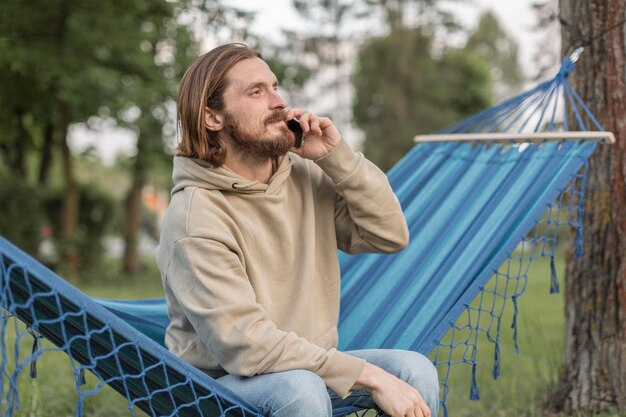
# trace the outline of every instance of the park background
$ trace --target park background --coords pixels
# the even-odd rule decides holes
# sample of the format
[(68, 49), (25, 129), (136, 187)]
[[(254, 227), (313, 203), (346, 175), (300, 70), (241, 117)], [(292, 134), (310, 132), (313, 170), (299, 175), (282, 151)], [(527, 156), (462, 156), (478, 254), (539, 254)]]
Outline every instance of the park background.
[[(292, 104), (332, 116), (349, 141), (383, 169), (388, 169), (411, 148), (413, 134), (429, 133), (483, 109), (555, 73), (561, 58), (558, 2), (516, 2), (516, 7), (503, 7), (507, 2), (487, 2), (419, 0), (309, 1), (276, 2), (272, 8), (241, 1), (168, 1), (146, 0), (88, 2), (56, 0), (41, 4), (7, 0), (0, 5), (0, 196), (0, 232), (88, 294), (99, 297), (130, 298), (162, 297), (163, 293), (154, 258), (160, 220), (167, 206), (171, 184), (171, 161), (176, 141), (175, 104), (177, 85), (185, 69), (200, 53), (226, 41), (242, 41), (260, 50), (278, 76), (282, 93)], [(530, 274), (527, 295), (520, 300), (519, 335), (520, 354), (515, 355), (512, 338), (503, 333), (501, 378), (491, 380), (491, 355), (479, 355), (481, 401), (469, 401), (470, 376), (454, 373), (448, 405), (453, 416), (549, 415), (547, 403), (558, 382), (562, 366), (564, 329), (563, 295), (549, 295), (550, 262), (539, 259)], [(24, 415), (72, 415), (75, 402), (74, 380), (69, 366), (54, 356), (40, 359), (37, 380), (21, 380), (25, 392)], [(129, 415), (124, 399), (109, 391), (86, 401), (87, 415)], [(563, 279), (565, 266), (564, 254), (570, 234), (563, 230), (557, 265), (558, 276)], [(506, 311), (504, 321), (512, 320), (512, 311)]]

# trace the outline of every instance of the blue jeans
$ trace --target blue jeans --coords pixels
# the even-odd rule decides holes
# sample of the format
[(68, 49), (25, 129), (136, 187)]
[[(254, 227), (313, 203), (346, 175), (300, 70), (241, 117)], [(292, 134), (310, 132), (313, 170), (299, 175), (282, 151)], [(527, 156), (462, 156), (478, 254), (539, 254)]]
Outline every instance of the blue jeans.
[[(267, 417), (324, 417), (339, 416), (362, 409), (377, 408), (368, 391), (355, 391), (343, 400), (326, 387), (323, 380), (313, 372), (302, 370), (293, 370), (255, 376), (250, 378), (228, 375), (218, 379), (219, 382), (229, 388), (254, 405)], [(430, 360), (419, 353), (401, 350), (372, 349), (345, 352), (353, 356), (362, 358), (407, 382), (418, 390), (430, 409), (432, 417), (437, 417), (439, 402), (439, 384), (436, 369)]]

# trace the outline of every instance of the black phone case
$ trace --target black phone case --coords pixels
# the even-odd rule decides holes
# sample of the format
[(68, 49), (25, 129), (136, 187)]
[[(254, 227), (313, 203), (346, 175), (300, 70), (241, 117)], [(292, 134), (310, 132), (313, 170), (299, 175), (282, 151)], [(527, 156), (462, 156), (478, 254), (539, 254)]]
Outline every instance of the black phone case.
[(302, 145), (303, 130), (299, 123), (299, 121), (295, 118), (292, 119), (286, 122), (289, 129), (290, 130), (294, 133), (295, 139), (295, 144), (294, 146), (299, 149)]

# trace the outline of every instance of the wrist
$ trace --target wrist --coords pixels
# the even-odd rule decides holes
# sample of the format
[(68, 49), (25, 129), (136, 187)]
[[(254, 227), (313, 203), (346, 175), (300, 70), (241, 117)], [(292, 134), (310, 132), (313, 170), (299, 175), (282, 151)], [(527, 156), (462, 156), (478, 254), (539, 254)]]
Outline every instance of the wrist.
[(326, 151), (327, 149), (326, 155), (332, 152), (337, 146), (341, 141), (343, 137), (339, 136), (337, 138), (333, 138), (328, 140), (326, 144)]
[(361, 158), (360, 154), (354, 152), (350, 147), (345, 140), (340, 140), (332, 150), (324, 156), (313, 161), (333, 180), (336, 185), (352, 173), (357, 166)]
[(373, 391), (378, 388), (378, 384), (379, 378), (376, 376), (380, 368), (376, 367), (376, 366), (366, 362), (363, 369), (361, 373), (355, 382), (352, 390), (362, 390)]

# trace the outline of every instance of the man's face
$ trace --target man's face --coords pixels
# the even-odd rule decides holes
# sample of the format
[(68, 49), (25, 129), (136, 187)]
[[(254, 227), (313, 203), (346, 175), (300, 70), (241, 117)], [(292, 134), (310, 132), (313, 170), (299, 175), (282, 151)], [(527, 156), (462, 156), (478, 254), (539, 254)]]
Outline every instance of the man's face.
[(285, 154), (294, 144), (294, 135), (287, 127), (284, 111), (287, 103), (276, 91), (278, 84), (275, 76), (264, 61), (258, 58), (251, 58), (240, 61), (229, 70), (227, 77), (229, 82), (224, 94), (224, 127), (223, 134), (229, 138), (236, 149), (249, 155), (264, 158), (273, 158)]

